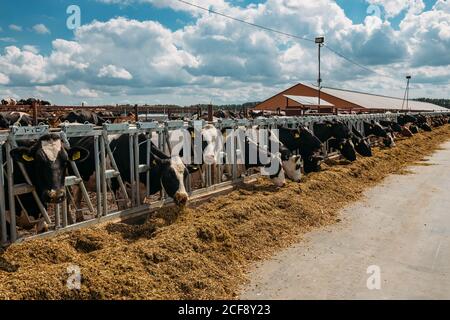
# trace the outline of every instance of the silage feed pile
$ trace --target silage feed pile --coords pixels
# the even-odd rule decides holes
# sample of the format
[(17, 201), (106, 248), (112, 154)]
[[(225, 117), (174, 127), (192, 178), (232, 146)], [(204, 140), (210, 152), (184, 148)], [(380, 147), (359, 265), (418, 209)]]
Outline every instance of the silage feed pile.
[[(229, 194), (215, 197), (197, 207), (178, 212), (174, 209), (163, 209), (149, 217), (144, 225), (109, 224), (67, 233), (53, 238), (34, 240), (12, 246), (0, 254), (0, 299), (205, 299), (236, 298), (251, 263), (268, 257), (276, 251), (300, 239), (303, 234), (312, 229), (339, 221), (338, 212), (345, 205), (360, 198), (363, 190), (392, 173), (403, 173), (406, 166), (421, 160), (438, 148), (441, 143), (450, 138), (450, 125), (427, 133), (421, 133), (409, 139), (399, 141), (394, 149), (376, 149), (372, 158), (360, 158), (354, 163), (339, 162), (332, 165), (323, 164), (323, 171), (305, 176), (300, 183), (290, 183), (284, 188), (277, 190), (265, 179), (259, 179), (256, 183), (242, 186)], [(68, 289), (67, 280), (74, 267), (81, 271), (81, 289)]]

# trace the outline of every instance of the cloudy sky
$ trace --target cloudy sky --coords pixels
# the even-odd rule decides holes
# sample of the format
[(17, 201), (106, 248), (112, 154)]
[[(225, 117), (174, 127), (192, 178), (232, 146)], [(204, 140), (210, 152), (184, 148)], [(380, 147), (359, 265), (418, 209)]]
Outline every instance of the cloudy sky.
[[(264, 99), (298, 82), (314, 83), (317, 76), (317, 48), (314, 43), (272, 33), (203, 11), (174, 0), (44, 0), (40, 1), (18, 0), (1, 0), (0, 5), (0, 97), (20, 98), (37, 96), (58, 104), (78, 104), (82, 101), (92, 104), (117, 103), (176, 103), (184, 105), (199, 103), (239, 103)], [(372, 71), (362, 68), (343, 59), (328, 49), (323, 48), (322, 65), (324, 85), (398, 96), (403, 96), (406, 74), (413, 75), (412, 96), (450, 98), (450, 0), (185, 0), (243, 20), (310, 39), (323, 34), (329, 47)], [(77, 20), (67, 9), (71, 4), (80, 7), (81, 25), (72, 30)]]

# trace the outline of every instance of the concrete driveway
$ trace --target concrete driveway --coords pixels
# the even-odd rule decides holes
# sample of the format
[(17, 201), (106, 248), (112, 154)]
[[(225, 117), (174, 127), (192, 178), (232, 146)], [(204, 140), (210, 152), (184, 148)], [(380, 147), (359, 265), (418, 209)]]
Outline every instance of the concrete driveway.
[(367, 191), (365, 199), (346, 208), (340, 215), (342, 222), (306, 235), (305, 240), (281, 252), (270, 260), (258, 264), (250, 275), (251, 283), (242, 290), (241, 299), (450, 299), (450, 142), (443, 145), (444, 150), (437, 151), (427, 163), (432, 165), (412, 167), (414, 174), (390, 176), (381, 184)]

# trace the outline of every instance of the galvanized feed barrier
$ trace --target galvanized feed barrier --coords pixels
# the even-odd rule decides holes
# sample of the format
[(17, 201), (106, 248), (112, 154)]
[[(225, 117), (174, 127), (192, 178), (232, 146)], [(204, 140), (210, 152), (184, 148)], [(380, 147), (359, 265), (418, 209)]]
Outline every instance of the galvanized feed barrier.
[[(222, 119), (212, 123), (201, 120), (187, 121), (141, 122), (134, 124), (105, 124), (101, 127), (95, 127), (91, 124), (73, 125), (63, 123), (59, 129), (51, 129), (47, 126), (23, 127), (13, 127), (8, 131), (0, 132), (0, 171), (0, 245), (5, 246), (30, 236), (17, 235), (16, 215), (10, 213), (15, 211), (16, 200), (23, 194), (30, 192), (44, 220), (51, 226), (47, 233), (33, 236), (47, 236), (109, 220), (122, 219), (147, 213), (153, 208), (159, 208), (172, 202), (163, 192), (158, 196), (153, 196), (150, 203), (144, 204), (139, 192), (140, 175), (145, 172), (146, 186), (145, 199), (150, 196), (150, 170), (151, 163), (139, 163), (139, 144), (145, 143), (145, 150), (149, 155), (152, 136), (157, 136), (157, 146), (168, 154), (171, 152), (170, 133), (176, 130), (191, 127), (198, 131), (211, 124), (218, 129), (250, 129), (254, 127), (272, 129), (281, 126), (292, 128), (303, 126), (313, 129), (313, 124), (329, 120), (340, 120), (347, 124), (351, 130), (353, 126), (364, 134), (364, 121), (379, 120), (396, 121), (398, 114), (364, 114), (360, 115), (342, 115), (291, 117), (282, 117), (232, 120)], [(9, 152), (17, 146), (18, 141), (33, 140), (51, 132), (59, 135), (66, 147), (70, 147), (70, 138), (91, 136), (94, 140), (95, 182), (95, 189), (89, 193), (74, 161), (69, 163), (74, 174), (65, 178), (67, 196), (64, 202), (53, 207), (53, 216), (50, 215), (46, 207), (40, 200), (23, 165), (14, 163)], [(224, 183), (221, 179), (225, 164), (207, 165), (205, 173), (205, 184), (199, 189), (192, 189), (190, 175), (187, 184), (187, 191), (191, 197), (214, 194), (234, 186), (244, 178), (237, 175), (237, 157), (242, 153), (238, 148), (232, 154), (232, 178)], [(110, 147), (110, 137), (123, 134), (129, 135), (129, 158), (131, 173), (130, 185), (124, 183)], [(86, 221), (76, 223), (71, 217), (72, 212), (78, 210), (87, 211), (92, 217)], [(74, 187), (79, 188), (87, 208), (77, 208), (72, 193)], [(113, 178), (117, 179), (123, 199), (116, 199), (110, 188), (110, 182)], [(20, 170), (25, 178), (25, 183), (14, 185), (13, 170)], [(432, 112), (434, 113), (420, 113), (432, 116), (450, 113)], [(117, 207), (109, 206), (108, 193)], [(5, 199), (9, 200), (9, 212), (5, 212)], [(145, 142), (139, 142), (138, 138), (141, 133), (145, 136)], [(335, 155), (327, 149), (326, 153), (328, 157)], [(8, 186), (8, 192), (5, 194), (5, 182)], [(215, 178), (211, 175), (214, 167)], [(237, 145), (236, 137), (232, 144)], [(70, 211), (70, 202), (74, 210)], [(7, 220), (10, 227), (7, 231)]]

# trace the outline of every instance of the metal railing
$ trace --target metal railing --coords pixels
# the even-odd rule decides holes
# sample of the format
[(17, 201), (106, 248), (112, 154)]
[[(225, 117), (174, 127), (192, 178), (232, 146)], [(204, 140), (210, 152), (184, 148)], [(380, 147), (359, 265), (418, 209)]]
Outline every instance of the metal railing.
[[(116, 219), (122, 219), (147, 213), (153, 208), (159, 208), (172, 202), (163, 192), (150, 198), (150, 184), (154, 183), (150, 178), (150, 163), (139, 163), (139, 144), (146, 143), (146, 154), (150, 154), (151, 141), (153, 134), (158, 137), (157, 146), (169, 154), (171, 150), (169, 135), (172, 130), (190, 127), (201, 129), (208, 124), (220, 129), (250, 128), (254, 127), (271, 129), (280, 126), (292, 128), (303, 126), (313, 129), (313, 124), (329, 120), (341, 120), (350, 127), (354, 126), (364, 134), (364, 121), (397, 120), (398, 114), (386, 114), (336, 115), (320, 116), (282, 117), (231, 120), (225, 119), (209, 123), (203, 120), (189, 121), (139, 122), (135, 124), (124, 123), (120, 124), (105, 124), (100, 128), (90, 124), (74, 125), (63, 124), (57, 129), (51, 129), (47, 126), (13, 127), (6, 131), (0, 131), (0, 168), (0, 180), (2, 187), (0, 191), (0, 245), (4, 246), (28, 237), (17, 233), (16, 216), (8, 213), (16, 211), (15, 203), (19, 196), (25, 193), (31, 193), (44, 219), (50, 226), (50, 231), (40, 236), (46, 236), (105, 221)], [(9, 152), (17, 146), (19, 141), (34, 140), (50, 132), (59, 135), (66, 147), (70, 147), (70, 138), (91, 136), (94, 141), (95, 181), (95, 190), (89, 192), (86, 187), (75, 162), (69, 162), (73, 175), (66, 177), (65, 182), (68, 197), (62, 204), (54, 205), (52, 215), (48, 212), (46, 207), (40, 200), (27, 174), (23, 164), (15, 164)], [(235, 185), (244, 178), (237, 175), (237, 163), (232, 161), (232, 178), (224, 183), (220, 177), (224, 169), (222, 164), (208, 165), (206, 172), (206, 184), (198, 189), (193, 189), (190, 177), (186, 186), (190, 197), (215, 194)], [(113, 135), (123, 135), (129, 135), (130, 184), (128, 189), (115, 162), (109, 139)], [(75, 223), (71, 217), (70, 203), (71, 199), (74, 210), (84, 210), (76, 207), (71, 194), (73, 186), (79, 187), (91, 218), (86, 221)], [(110, 180), (116, 178), (124, 198), (116, 200), (111, 191)], [(145, 173), (146, 185), (145, 198), (153, 200), (145, 204), (140, 196), (139, 184), (142, 173)], [(26, 182), (18, 186), (14, 181), (14, 170), (21, 170)], [(450, 116), (450, 112), (435, 112), (431, 113), (421, 113), (432, 116), (445, 114)], [(108, 194), (110, 194), (118, 208), (108, 205)], [(216, 177), (212, 176), (212, 166), (217, 166)], [(9, 212), (6, 211), (5, 204), (7, 198), (9, 203)], [(138, 142), (141, 134), (145, 135), (145, 141)], [(125, 204), (125, 208), (120, 208), (118, 204), (121, 200)], [(240, 151), (233, 152), (234, 161)], [(7, 220), (10, 226), (7, 231)], [(6, 193), (5, 183), (8, 187)]]

